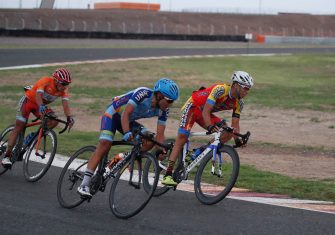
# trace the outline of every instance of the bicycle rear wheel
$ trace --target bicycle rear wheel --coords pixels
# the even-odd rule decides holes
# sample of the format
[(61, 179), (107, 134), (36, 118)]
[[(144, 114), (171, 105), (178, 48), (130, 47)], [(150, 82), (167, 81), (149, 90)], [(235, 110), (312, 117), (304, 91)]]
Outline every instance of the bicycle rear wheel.
[(84, 174), (87, 166), (88, 160), (94, 152), (96, 148), (95, 146), (85, 146), (74, 153), (67, 162), (62, 171), (59, 178), (57, 186), (57, 195), (58, 201), (61, 206), (65, 208), (73, 208), (80, 205), (85, 199), (82, 199), (78, 193), (77, 194), (77, 189), (80, 185), (84, 177)]
[[(11, 125), (4, 129), (0, 135), (0, 175), (4, 174), (8, 169), (3, 167), (1, 163), (6, 151), (8, 143), (8, 139), (10, 135), (10, 134), (14, 129), (14, 125)], [(14, 160), (16, 160), (16, 155), (21, 148), (18, 148), (19, 145), (20, 147), (22, 143), (23, 137), (21, 133), (17, 139), (16, 144), (12, 151), (15, 159), (11, 159)], [(18, 143), (21, 143), (21, 144), (18, 145)]]
[(23, 170), (25, 179), (30, 182), (35, 182), (42, 178), (50, 167), (53, 161), (57, 148), (57, 138), (55, 132), (52, 130), (47, 130), (43, 135), (40, 140), (38, 147), (38, 151), (36, 153), (36, 148), (38, 141), (37, 137), (30, 146), (28, 150), (25, 158), (23, 164)]
[(225, 145), (218, 149), (218, 154), (214, 159), (212, 151), (207, 154), (201, 162), (200, 166), (196, 173), (195, 180), (194, 188), (195, 192), (197, 198), (201, 203), (209, 205), (217, 203), (226, 197), (230, 192), (235, 184), (238, 177), (239, 169), (239, 157), (237, 152), (231, 146)]
[[(152, 154), (148, 153), (141, 153), (141, 156), (137, 157), (134, 161), (130, 158), (125, 160), (122, 167), (116, 176), (113, 182), (110, 193), (109, 197), (110, 207), (114, 215), (119, 218), (126, 219), (131, 217), (137, 214), (145, 207), (152, 197), (158, 182), (158, 164), (156, 158)], [(155, 173), (154, 180), (151, 188), (147, 193), (144, 189), (143, 184), (143, 171), (142, 166), (148, 163), (146, 162), (150, 162)]]

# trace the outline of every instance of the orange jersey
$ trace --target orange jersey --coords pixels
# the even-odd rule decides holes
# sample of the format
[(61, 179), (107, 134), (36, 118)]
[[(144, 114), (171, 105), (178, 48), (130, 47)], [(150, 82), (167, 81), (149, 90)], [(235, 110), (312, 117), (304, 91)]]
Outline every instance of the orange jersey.
[(68, 94), (68, 88), (67, 88), (63, 91), (58, 91), (56, 87), (56, 83), (53, 78), (49, 77), (43, 77), (35, 83), (31, 89), (26, 91), (25, 94), (26, 96), (31, 102), (36, 103), (36, 96), (37, 92), (42, 94), (42, 99), (44, 104), (48, 104), (52, 102), (58, 98), (59, 97), (63, 97), (61, 98), (67, 100), (69, 99)]

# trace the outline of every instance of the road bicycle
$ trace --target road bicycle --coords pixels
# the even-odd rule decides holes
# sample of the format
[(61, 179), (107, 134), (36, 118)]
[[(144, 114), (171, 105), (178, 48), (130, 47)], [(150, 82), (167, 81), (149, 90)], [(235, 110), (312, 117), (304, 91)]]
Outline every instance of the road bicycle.
[[(69, 123), (54, 116), (49, 114), (44, 114), (41, 119), (37, 118), (31, 122), (27, 123), (22, 133), (19, 134), (12, 152), (11, 160), (13, 164), (18, 161), (23, 161), (23, 171), (25, 179), (30, 182), (36, 182), (44, 176), (52, 164), (57, 148), (57, 137), (55, 131), (47, 127), (48, 120), (53, 120), (65, 124), (65, 127), (58, 134), (63, 134), (68, 127)], [(10, 134), (14, 129), (14, 125), (10, 125), (1, 132), (0, 137), (0, 162), (1, 162), (5, 154)], [(27, 128), (33, 127), (34, 126), (39, 126), (26, 144), (24, 140), (28, 137), (24, 137)], [(4, 167), (0, 163), (0, 175), (4, 174), (9, 169)]]
[[(239, 147), (220, 143), (220, 137), (223, 132), (234, 132), (231, 127), (226, 126), (226, 121), (222, 120), (221, 122), (216, 124), (219, 128), (219, 131), (212, 134), (208, 132), (195, 132), (191, 133), (190, 137), (197, 136), (202, 136), (213, 135), (214, 139), (207, 144), (201, 147), (200, 152), (201, 152), (198, 156), (194, 156), (194, 151), (189, 149), (190, 141), (186, 142), (180, 155), (177, 160), (176, 169), (174, 170), (173, 177), (178, 184), (182, 181), (188, 179), (189, 175), (194, 176), (194, 190), (197, 198), (201, 203), (209, 205), (217, 203), (226, 197), (232, 189), (238, 177), (239, 171), (239, 156), (234, 147)], [(160, 179), (155, 191), (154, 196), (158, 196), (162, 195), (172, 188), (176, 191), (176, 187), (171, 187), (165, 186), (160, 183), (166, 172), (167, 166), (167, 159), (159, 161)], [(244, 146), (247, 143), (250, 135), (250, 131), (245, 134), (233, 133), (240, 138)], [(152, 186), (152, 181), (149, 176), (143, 179), (145, 190), (150, 190)], [(150, 164), (148, 162), (145, 166), (144, 172), (152, 172)], [(168, 156), (171, 152), (171, 144), (165, 147), (168, 152)], [(191, 172), (196, 167), (196, 173)], [(192, 154), (195, 158), (193, 161), (191, 158)]]
[[(110, 179), (113, 179), (109, 195), (109, 204), (113, 214), (117, 217), (122, 219), (126, 219), (136, 215), (145, 207), (152, 197), (159, 179), (158, 174), (159, 172), (157, 159), (150, 153), (141, 151), (144, 139), (155, 142), (153, 133), (147, 134), (143, 134), (140, 129), (133, 131), (134, 141), (130, 142), (120, 141), (113, 141), (113, 145), (107, 156), (105, 156), (99, 164), (91, 180), (90, 191), (93, 196), (99, 191), (104, 192)], [(74, 208), (86, 201), (90, 202), (91, 198), (78, 196), (77, 189), (82, 182), (89, 158), (95, 152), (96, 146), (85, 146), (74, 153), (70, 158), (64, 167), (60, 175), (57, 187), (57, 197), (61, 206), (65, 208)], [(147, 190), (143, 190), (143, 165), (150, 164), (155, 173), (151, 189)], [(122, 153), (126, 152), (123, 158), (117, 157)]]

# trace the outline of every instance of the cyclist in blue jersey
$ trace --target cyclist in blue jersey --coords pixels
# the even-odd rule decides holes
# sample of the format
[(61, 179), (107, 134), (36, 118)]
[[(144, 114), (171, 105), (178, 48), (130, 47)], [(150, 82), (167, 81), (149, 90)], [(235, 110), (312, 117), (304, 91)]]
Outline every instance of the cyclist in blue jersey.
[[(112, 146), (114, 136), (116, 131), (118, 131), (123, 134), (123, 140), (125, 141), (132, 140), (132, 130), (141, 126), (142, 125), (135, 121), (142, 118), (158, 117), (157, 126), (157, 133), (156, 137), (157, 141), (162, 142), (164, 141), (164, 137), (165, 127), (169, 112), (169, 108), (174, 101), (178, 99), (179, 95), (179, 88), (175, 82), (166, 78), (162, 78), (156, 82), (153, 90), (145, 87), (140, 87), (125, 94), (113, 98), (112, 103), (110, 104), (102, 117), (101, 124), (101, 130), (99, 140), (96, 150), (90, 158), (85, 173), (83, 180), (77, 191), (81, 196), (91, 197), (90, 188), (91, 179), (97, 166), (101, 160), (109, 151)], [(142, 150), (147, 151), (153, 147), (153, 143), (149, 142), (145, 142)]]

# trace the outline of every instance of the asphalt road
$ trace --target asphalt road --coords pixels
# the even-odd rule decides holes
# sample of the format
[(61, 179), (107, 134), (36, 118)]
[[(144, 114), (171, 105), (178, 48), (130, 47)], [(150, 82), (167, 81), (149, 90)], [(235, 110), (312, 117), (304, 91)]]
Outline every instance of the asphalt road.
[(0, 49), (0, 67), (18, 66), (47, 63), (57, 63), (75, 61), (99, 60), (108, 59), (131, 58), (143, 57), (162, 56), (202, 55), (213, 55), (236, 54), (250, 54), (277, 53), (324, 53), (335, 52), (335, 48), (275, 48), (249, 48), (243, 48), (167, 48), (88, 48), (48, 49), (44, 48), (36, 49)]
[(218, 204), (211, 206), (206, 206), (199, 203), (194, 194), (180, 191), (170, 192), (158, 198), (153, 198), (145, 209), (138, 215), (127, 220), (116, 219), (110, 210), (108, 202), (109, 188), (106, 192), (97, 194), (90, 203), (85, 203), (74, 209), (67, 209), (61, 208), (57, 201), (56, 190), (57, 181), (61, 168), (52, 167), (41, 181), (34, 183), (29, 183), (24, 180), (22, 172), (22, 163), (16, 163), (12, 171), (0, 176), (0, 184), (1, 188), (0, 197), (0, 234), (105, 234), (109, 233), (118, 234), (258, 234), (314, 234), (334, 234), (335, 228), (335, 215), (331, 214), (274, 206), (229, 199), (224, 200)]

